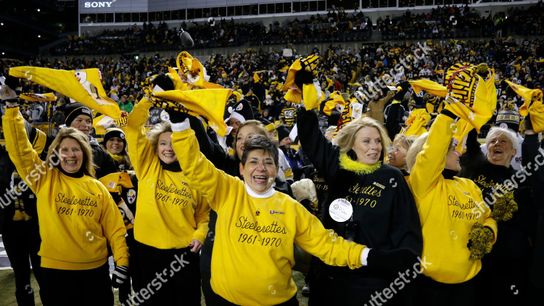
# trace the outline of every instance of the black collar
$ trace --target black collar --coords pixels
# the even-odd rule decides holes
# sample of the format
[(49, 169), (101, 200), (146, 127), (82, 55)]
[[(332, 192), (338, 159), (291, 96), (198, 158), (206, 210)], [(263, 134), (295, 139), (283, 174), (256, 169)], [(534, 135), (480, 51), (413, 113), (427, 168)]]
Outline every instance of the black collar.
[(83, 166), (81, 167), (80, 168), (77, 172), (73, 173), (69, 173), (64, 170), (59, 164), (57, 167), (63, 174), (70, 177), (77, 178), (83, 177), (84, 173), (83, 170)]
[(458, 175), (458, 171), (453, 170), (449, 169), (445, 169), (442, 171), (442, 175), (443, 175), (445, 179), (453, 179), (453, 177)]
[(174, 162), (167, 164), (163, 162), (163, 161), (159, 159), (160, 161), (160, 163), (163, 169), (168, 171), (175, 172), (181, 172), (181, 168), (179, 163), (177, 160)]

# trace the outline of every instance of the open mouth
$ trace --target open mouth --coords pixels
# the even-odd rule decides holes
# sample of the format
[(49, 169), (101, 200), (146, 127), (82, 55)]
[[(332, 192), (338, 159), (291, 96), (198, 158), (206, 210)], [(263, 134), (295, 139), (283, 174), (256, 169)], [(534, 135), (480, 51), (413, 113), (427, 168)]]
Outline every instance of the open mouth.
[(491, 151), (492, 153), (493, 158), (498, 158), (503, 156), (504, 155), (504, 151), (500, 149), (494, 149)]
[(256, 175), (252, 177), (254, 182), (258, 184), (266, 185), (268, 181), (268, 176), (264, 175)]

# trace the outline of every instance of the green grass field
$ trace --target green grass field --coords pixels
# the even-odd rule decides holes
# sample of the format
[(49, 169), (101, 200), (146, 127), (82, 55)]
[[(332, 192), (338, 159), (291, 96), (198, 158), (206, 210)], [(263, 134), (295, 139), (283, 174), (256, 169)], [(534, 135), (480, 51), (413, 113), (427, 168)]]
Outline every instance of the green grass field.
[[(0, 305), (5, 306), (17, 306), (15, 295), (15, 284), (14, 275), (12, 270), (0, 270)], [(297, 284), (299, 290), (297, 294), (300, 304), (300, 306), (307, 306), (307, 298), (303, 297), (300, 293), (301, 289), (304, 284), (304, 279), (303, 275), (299, 272), (295, 271), (293, 274), (293, 278), (294, 278)], [(35, 292), (35, 296), (36, 306), (43, 306), (39, 298), (38, 286), (34, 278), (32, 278), (32, 285)], [(115, 306), (121, 306), (117, 299), (117, 292), (114, 292), (115, 300)], [(205, 305), (204, 300), (201, 305)]]

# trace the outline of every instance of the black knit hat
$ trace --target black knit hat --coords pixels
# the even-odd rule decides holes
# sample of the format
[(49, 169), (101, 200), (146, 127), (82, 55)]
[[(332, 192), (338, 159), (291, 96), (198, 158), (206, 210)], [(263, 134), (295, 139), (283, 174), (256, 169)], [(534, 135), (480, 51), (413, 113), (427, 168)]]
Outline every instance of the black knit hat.
[(91, 109), (81, 104), (76, 102), (77, 103), (69, 103), (64, 106), (65, 124), (65, 125), (69, 127), (75, 118), (80, 115), (86, 115), (90, 117), (92, 120), (93, 116)]
[(503, 110), (499, 111), (496, 117), (496, 121), (495, 125), (505, 128), (508, 128), (512, 130), (517, 132), (519, 129), (519, 125), (520, 121), (518, 112), (513, 110)]
[(278, 137), (278, 141), (280, 141), (287, 137), (289, 137), (290, 132), (289, 128), (283, 125), (281, 125), (277, 127)]
[(126, 139), (125, 134), (121, 129), (117, 128), (108, 128), (105, 133), (103, 138), (103, 142), (104, 146), (107, 142), (107, 141), (114, 137), (117, 137), (121, 139), (126, 147)]
[(497, 126), (510, 129), (517, 132), (519, 129), (520, 119), (519, 114), (517, 109), (516, 111), (515, 105), (513, 101), (509, 101), (502, 103), (496, 117), (495, 124)]
[(247, 120), (254, 119), (252, 108), (250, 104), (247, 100), (243, 99), (238, 102), (232, 106), (229, 106), (226, 113), (229, 114), (226, 116), (228, 116), (225, 121), (227, 121), (232, 118), (236, 119), (241, 122), (239, 123), (243, 123)]

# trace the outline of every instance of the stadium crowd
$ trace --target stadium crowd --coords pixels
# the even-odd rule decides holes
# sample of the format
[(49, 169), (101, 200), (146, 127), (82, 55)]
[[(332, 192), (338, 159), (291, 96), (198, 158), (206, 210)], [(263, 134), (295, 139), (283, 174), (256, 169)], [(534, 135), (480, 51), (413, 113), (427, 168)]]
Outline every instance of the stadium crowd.
[[(393, 83), (397, 83), (403, 79), (413, 79), (421, 77), (428, 77), (440, 81), (443, 77), (444, 69), (453, 63), (467, 61), (472, 63), (487, 62), (495, 68), (498, 79), (512, 79), (531, 88), (541, 87), (544, 80), (544, 72), (539, 68), (538, 59), (544, 57), (544, 43), (542, 39), (527, 39), (495, 38), (487, 40), (468, 40), (424, 41), (427, 52), (421, 60), (407, 61), (402, 74), (392, 71)], [(411, 42), (384, 43), (366, 44), (357, 50), (331, 45), (323, 53), (323, 81), (327, 78), (333, 82), (333, 87), (323, 86), (331, 92), (335, 90), (352, 93), (356, 90), (370, 91), (373, 84), (378, 82), (383, 73), (390, 73), (395, 66), (413, 54), (419, 45)], [(47, 67), (57, 69), (75, 69), (87, 67), (97, 67), (102, 73), (104, 85), (114, 100), (118, 101), (123, 109), (130, 110), (142, 93), (141, 85), (149, 76), (166, 71), (166, 67), (175, 66), (175, 59), (162, 57), (157, 53), (155, 56), (135, 58), (131, 56), (116, 58), (105, 56), (90, 59), (74, 57), (63, 60), (46, 58), (31, 59), (28, 63), (18, 62), (0, 62), (6, 76), (8, 66), (25, 65)], [(282, 50), (270, 52), (250, 48), (229, 55), (215, 54), (205, 64), (211, 81), (229, 88), (240, 89), (246, 95), (254, 72), (258, 71), (268, 94), (259, 96), (273, 120), (278, 120), (281, 110), (285, 104), (278, 86), (281, 85), (282, 71), (291, 59), (282, 55)], [(499, 83), (499, 97), (508, 93), (507, 84)], [(26, 111), (28, 119), (32, 116), (30, 107), (37, 108), (31, 103)], [(47, 112), (41, 111), (42, 118), (30, 121), (44, 121)], [(520, 102), (511, 91), (508, 98)], [(39, 87), (34, 87), (27, 90), (39, 92)], [(57, 104), (62, 105), (65, 101), (62, 97)], [(61, 119), (55, 119), (55, 123), (63, 123)], [(62, 117), (61, 112), (52, 118)]]
[[(341, 11), (331, 11), (325, 15), (313, 15), (308, 18), (297, 18), (281, 24), (277, 21), (267, 25), (260, 22), (242, 22), (225, 19), (215, 20), (211, 23), (182, 23), (181, 27), (191, 32), (196, 39), (195, 43), (202, 48), (269, 45), (295, 43), (341, 42), (378, 40), (391, 41), (410, 39), (428, 39), (465, 38), (522, 35), (542, 35), (544, 31), (542, 19), (543, 10), (542, 3), (526, 9), (512, 8), (506, 12), (485, 16), (468, 7), (448, 6), (434, 8), (428, 13), (416, 13), (408, 10), (402, 16), (379, 18), (374, 23), (360, 11), (349, 13)], [(82, 35), (69, 37), (68, 42), (52, 49), (52, 55), (101, 54), (122, 54), (127, 52), (177, 49), (179, 42), (178, 29), (168, 27), (166, 23), (160, 21), (158, 24), (146, 23), (142, 26), (135, 25), (123, 30), (106, 30), (95, 36)]]

